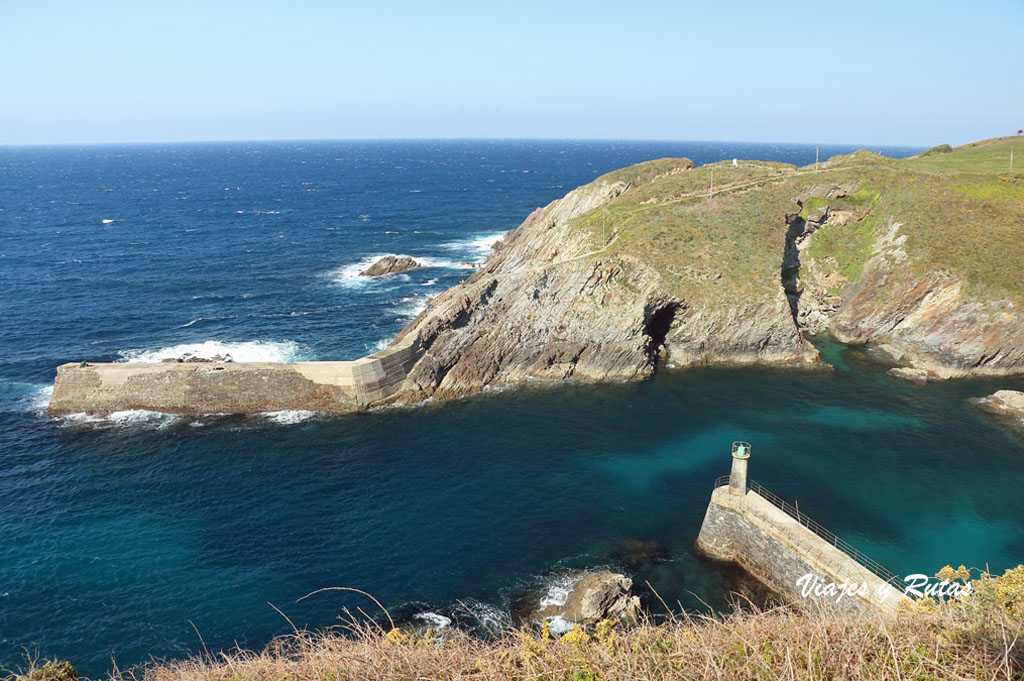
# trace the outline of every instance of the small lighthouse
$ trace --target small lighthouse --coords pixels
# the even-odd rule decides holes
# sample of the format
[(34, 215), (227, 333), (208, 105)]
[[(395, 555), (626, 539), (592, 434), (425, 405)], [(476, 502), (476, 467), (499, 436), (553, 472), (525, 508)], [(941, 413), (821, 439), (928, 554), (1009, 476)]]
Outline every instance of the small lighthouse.
[(737, 441), (732, 444), (732, 464), (729, 481), (729, 493), (740, 496), (744, 496), (747, 491), (747, 468), (751, 450), (751, 446), (748, 442)]

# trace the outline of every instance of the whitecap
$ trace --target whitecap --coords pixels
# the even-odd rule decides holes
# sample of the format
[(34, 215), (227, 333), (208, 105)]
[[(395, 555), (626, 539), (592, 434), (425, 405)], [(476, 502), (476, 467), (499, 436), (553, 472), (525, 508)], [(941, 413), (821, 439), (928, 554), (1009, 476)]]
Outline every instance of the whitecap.
[(182, 325), (177, 326), (172, 329), (178, 329), (187, 328), (198, 322), (211, 319), (209, 318), (201, 317), (192, 320)]
[(465, 239), (444, 243), (440, 245), (446, 249), (466, 254), (475, 261), (482, 262), (492, 253), (496, 244), (509, 233), (502, 232), (477, 233)]
[(385, 338), (377, 341), (373, 346), (375, 351), (381, 351), (385, 349), (389, 346), (391, 342), (391, 338)]
[(279, 410), (281, 411), (267, 412), (261, 414), (267, 419), (281, 425), (288, 425), (300, 423), (316, 417), (318, 413), (313, 411), (301, 410)]
[(540, 607), (544, 608), (548, 606), (563, 606), (579, 577), (570, 575), (557, 575), (552, 577), (548, 583), (547, 590), (540, 600)]
[(382, 277), (372, 277), (360, 276), (361, 272), (365, 270), (381, 258), (388, 257), (402, 258), (409, 257), (416, 261), (421, 268), (472, 269), (476, 266), (472, 263), (432, 257), (414, 257), (403, 254), (387, 253), (378, 253), (363, 258), (356, 262), (341, 266), (324, 274), (334, 284), (348, 288), (360, 288), (376, 281), (388, 281), (393, 275)]
[(472, 269), (477, 265), (471, 261), (464, 261), (430, 257), (417, 257), (413, 258), (423, 268), (466, 269)]
[(46, 416), (53, 389), (53, 384), (36, 384), (17, 382), (0, 382), (0, 397), (4, 397), (4, 402), (12, 404), (17, 410), (27, 412), (40, 417)]
[(426, 612), (416, 613), (412, 618), (420, 620), (437, 629), (446, 628), (450, 626), (453, 619), (438, 613), (427, 611)]
[(423, 286), (432, 286), (436, 284), (438, 280), (437, 278), (432, 278), (425, 282), (420, 285)]
[(64, 426), (72, 426), (89, 425), (97, 427), (120, 428), (142, 427), (160, 429), (164, 429), (181, 418), (176, 415), (146, 410), (123, 410), (104, 415), (100, 415), (85, 413), (75, 413), (55, 417), (55, 421)]
[(558, 615), (545, 618), (547, 619), (548, 629), (551, 634), (557, 636), (561, 636), (571, 631), (574, 627), (574, 623), (571, 622)]
[(426, 308), (428, 301), (428, 296), (416, 295), (414, 296), (408, 296), (400, 299), (395, 311), (401, 316), (406, 317), (413, 318), (417, 316)]
[(304, 358), (303, 349), (293, 341), (255, 341), (229, 342), (209, 340), (199, 343), (187, 343), (153, 349), (135, 349), (118, 351), (121, 362), (160, 362), (166, 359), (175, 359), (187, 354), (198, 358), (211, 359), (219, 355), (223, 358), (229, 357), (236, 362), (294, 362)]

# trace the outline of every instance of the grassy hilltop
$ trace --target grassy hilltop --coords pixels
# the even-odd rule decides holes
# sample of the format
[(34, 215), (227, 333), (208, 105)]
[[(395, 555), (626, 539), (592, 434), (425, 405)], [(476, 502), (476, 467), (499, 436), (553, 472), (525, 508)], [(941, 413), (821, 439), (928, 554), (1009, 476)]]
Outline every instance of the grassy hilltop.
[[(891, 217), (900, 223), (914, 272), (945, 269), (967, 281), (970, 292), (987, 299), (1024, 298), (1024, 137), (1006, 137), (977, 142), (953, 149), (939, 147), (909, 159), (891, 159), (866, 151), (831, 158), (817, 167), (741, 160), (736, 168), (729, 161), (693, 168), (688, 159), (662, 159), (615, 171), (600, 179), (633, 182), (633, 188), (607, 206), (577, 218), (576, 228), (588, 231), (596, 243), (619, 236), (604, 253), (638, 256), (655, 267), (671, 291), (681, 298), (726, 302), (752, 295), (768, 298), (776, 291), (781, 250), (780, 229), (789, 213), (808, 217), (825, 207), (854, 210), (860, 218), (852, 224), (826, 227), (814, 236), (809, 254), (823, 260), (826, 256), (843, 281), (857, 281), (881, 226)], [(842, 200), (825, 198), (835, 184), (852, 188)], [(1016, 147), (1014, 169), (1010, 170), (1010, 152)]]

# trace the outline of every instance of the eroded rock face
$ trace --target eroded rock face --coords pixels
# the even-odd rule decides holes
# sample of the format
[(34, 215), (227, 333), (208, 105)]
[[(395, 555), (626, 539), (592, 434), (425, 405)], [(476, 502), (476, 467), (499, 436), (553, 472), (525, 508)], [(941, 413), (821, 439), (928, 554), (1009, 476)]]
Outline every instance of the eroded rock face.
[(676, 367), (709, 364), (815, 365), (819, 357), (793, 322), (781, 285), (772, 301), (725, 307), (674, 298), (666, 293), (656, 269), (629, 255), (605, 255), (602, 243), (595, 244), (586, 233), (570, 228), (569, 221), (610, 201), (629, 189), (627, 183), (598, 181), (575, 190), (531, 214), (521, 226), (501, 240), (489, 260), (464, 283), (440, 294), (396, 337), (396, 341), (414, 333), (425, 351), (394, 398), (397, 402), (417, 402), (429, 397), (440, 399), (471, 394), (486, 387), (516, 384), (531, 380), (628, 380), (651, 376), (661, 355)]
[(419, 263), (410, 257), (385, 256), (379, 259), (366, 269), (360, 272), (358, 276), (364, 276), (373, 277), (399, 273), (420, 267)]
[[(933, 271), (917, 274), (912, 271), (913, 262), (904, 248), (906, 236), (901, 233), (901, 223), (891, 217), (877, 229), (871, 252), (859, 278), (851, 282), (837, 272), (834, 264), (799, 255), (820, 228), (841, 229), (860, 218), (854, 212), (824, 210), (804, 221), (790, 216), (790, 232), (782, 276), (795, 321), (806, 333), (828, 332), (841, 342), (852, 344), (871, 344), (903, 366), (889, 372), (896, 377), (920, 381), (955, 378), (970, 375), (1004, 375), (1024, 372), (1024, 314), (1009, 300), (982, 301), (967, 293), (964, 282), (949, 272)], [(834, 188), (841, 197), (850, 187)], [(787, 260), (791, 274), (787, 281)]]

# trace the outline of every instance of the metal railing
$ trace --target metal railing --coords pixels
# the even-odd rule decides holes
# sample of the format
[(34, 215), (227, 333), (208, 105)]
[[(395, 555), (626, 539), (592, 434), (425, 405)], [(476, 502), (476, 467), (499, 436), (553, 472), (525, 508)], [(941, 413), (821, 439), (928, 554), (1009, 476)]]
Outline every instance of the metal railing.
[[(876, 561), (863, 554), (858, 549), (812, 519), (800, 512), (799, 508), (787, 502), (755, 481), (748, 481), (748, 488), (778, 508), (826, 542), (847, 555), (859, 564), (873, 573), (884, 581), (902, 589), (902, 580), (894, 573)], [(726, 475), (716, 479), (714, 488), (718, 488), (729, 484), (730, 476)]]

